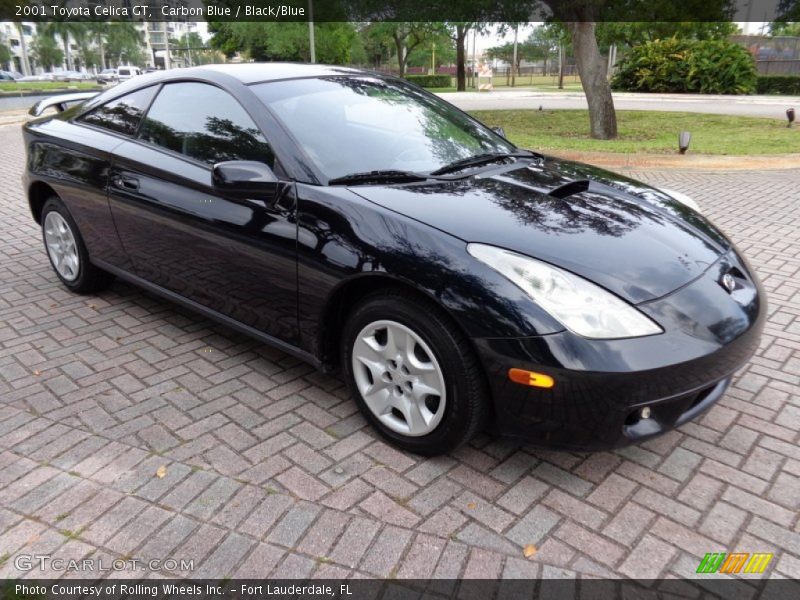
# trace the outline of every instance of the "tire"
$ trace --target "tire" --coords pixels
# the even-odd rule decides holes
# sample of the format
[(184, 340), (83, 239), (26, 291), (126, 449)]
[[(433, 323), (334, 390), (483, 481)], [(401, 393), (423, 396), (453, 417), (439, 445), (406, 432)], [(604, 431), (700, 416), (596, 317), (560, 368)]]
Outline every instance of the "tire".
[[(351, 392), (363, 414), (382, 436), (398, 447), (420, 455), (432, 456), (450, 452), (470, 440), (485, 424), (489, 411), (489, 396), (483, 370), (467, 338), (434, 303), (403, 290), (384, 292), (367, 296), (350, 313), (343, 330), (341, 355), (342, 368)], [(393, 343), (388, 342), (391, 330)]]
[(63, 284), (72, 292), (80, 294), (91, 294), (107, 288), (114, 279), (112, 275), (90, 263), (89, 256), (77, 225), (64, 204), (58, 197), (52, 196), (44, 204), (41, 215), (42, 233), (46, 252), (54, 271)]

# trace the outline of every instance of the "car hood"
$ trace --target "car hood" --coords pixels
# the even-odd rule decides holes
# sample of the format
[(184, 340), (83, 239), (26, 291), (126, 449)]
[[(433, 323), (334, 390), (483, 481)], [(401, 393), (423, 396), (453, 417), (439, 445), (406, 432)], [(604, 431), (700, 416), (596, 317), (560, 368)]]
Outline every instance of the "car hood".
[(633, 303), (645, 302), (666, 295), (700, 276), (731, 246), (728, 240), (701, 215), (665, 194), (640, 182), (587, 165), (549, 158), (493, 168), (463, 179), (398, 186), (359, 186), (351, 189), (368, 200), (439, 229), (466, 241), (492, 244), (552, 263), (589, 279)]

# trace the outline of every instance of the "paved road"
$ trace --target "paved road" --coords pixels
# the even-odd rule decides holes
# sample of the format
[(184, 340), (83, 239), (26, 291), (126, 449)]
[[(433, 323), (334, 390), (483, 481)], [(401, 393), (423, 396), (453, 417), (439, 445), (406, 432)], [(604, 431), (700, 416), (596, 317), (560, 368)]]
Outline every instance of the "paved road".
[[(800, 113), (800, 97), (762, 96), (731, 96), (623, 93), (614, 93), (615, 107), (620, 110), (648, 110), (690, 112), (763, 117), (786, 119), (785, 110), (793, 106)], [(585, 109), (587, 105), (583, 92), (543, 92), (511, 90), (496, 90), (492, 92), (481, 92), (443, 93), (438, 95), (464, 110), (538, 109), (540, 105), (545, 109)]]
[[(800, 223), (800, 172), (705, 173), (641, 172), (645, 179), (693, 194), (749, 255), (770, 293), (771, 313), (759, 354), (739, 375), (729, 393), (702, 418), (643, 446), (592, 455), (548, 452), (485, 436), (452, 455), (427, 460), (395, 450), (374, 437), (338, 379), (321, 375), (292, 358), (120, 282), (96, 298), (70, 295), (56, 282), (18, 186), (23, 147), (17, 127), (1, 127), (0, 136), (0, 300), (0, 565), (0, 577), (19, 576), (13, 559), (21, 554), (48, 553), (61, 558), (194, 558), (195, 576), (300, 576), (493, 577), (596, 575), (651, 578), (691, 576), (706, 551), (775, 552), (769, 573), (800, 578)], [(522, 557), (527, 543), (539, 548), (532, 560)]]

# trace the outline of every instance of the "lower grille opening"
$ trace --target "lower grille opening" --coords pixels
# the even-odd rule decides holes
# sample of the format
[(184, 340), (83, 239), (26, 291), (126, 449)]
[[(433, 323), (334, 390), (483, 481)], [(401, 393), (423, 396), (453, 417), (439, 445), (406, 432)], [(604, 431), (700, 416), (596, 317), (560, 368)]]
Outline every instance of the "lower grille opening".
[(692, 403), (687, 409), (687, 411), (692, 409), (698, 405), (710, 395), (713, 390), (714, 390), (715, 386), (711, 386), (703, 390), (698, 393)]

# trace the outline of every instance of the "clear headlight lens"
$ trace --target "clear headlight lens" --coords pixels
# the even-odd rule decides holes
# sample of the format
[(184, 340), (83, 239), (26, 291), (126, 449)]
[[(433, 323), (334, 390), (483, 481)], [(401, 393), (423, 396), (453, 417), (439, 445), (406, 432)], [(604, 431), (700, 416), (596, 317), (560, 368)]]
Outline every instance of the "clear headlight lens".
[(658, 325), (631, 305), (600, 287), (574, 274), (538, 260), (503, 249), (479, 243), (469, 243), (467, 249), (471, 255), (499, 272), (527, 293), (546, 311), (571, 331), (586, 338), (607, 339), (648, 336), (663, 332)]
[(700, 213), (701, 211), (699, 204), (689, 196), (681, 192), (671, 190), (664, 188), (660, 188), (660, 190), (674, 199), (697, 212)]

